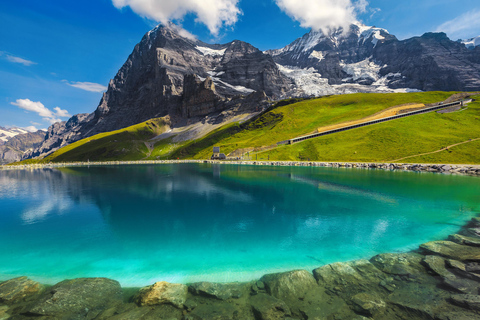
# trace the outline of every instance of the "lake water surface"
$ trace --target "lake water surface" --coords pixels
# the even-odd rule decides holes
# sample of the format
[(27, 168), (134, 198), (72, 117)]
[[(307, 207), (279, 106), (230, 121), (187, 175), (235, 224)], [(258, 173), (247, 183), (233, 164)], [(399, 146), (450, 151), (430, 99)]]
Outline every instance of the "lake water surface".
[(421, 173), (372, 170), (299, 167), (271, 167), (199, 164), (81, 167), (53, 169), (0, 171), (0, 281), (27, 274), (32, 279), (51, 284), (76, 277), (106, 277), (118, 280), (124, 286), (144, 286), (160, 280), (179, 283), (202, 281), (229, 282), (255, 279), (266, 273), (302, 268), (309, 270), (329, 263), (370, 257), (378, 253), (414, 250), (422, 243), (442, 239), (455, 232), (472, 217), (480, 214), (480, 179), (476, 177)]

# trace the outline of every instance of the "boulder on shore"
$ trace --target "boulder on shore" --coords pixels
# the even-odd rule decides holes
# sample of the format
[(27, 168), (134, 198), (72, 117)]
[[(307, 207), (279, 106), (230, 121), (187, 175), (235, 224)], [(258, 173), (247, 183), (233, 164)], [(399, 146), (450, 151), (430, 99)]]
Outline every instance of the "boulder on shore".
[(420, 248), (427, 252), (443, 256), (451, 259), (463, 261), (468, 260), (480, 261), (480, 250), (475, 247), (465, 245), (461, 245), (450, 241), (433, 241), (421, 245)]
[(25, 277), (19, 277), (0, 283), (0, 303), (12, 304), (27, 300), (32, 297), (40, 293), (44, 288), (40, 283), (36, 282)]
[(142, 288), (139, 292), (134, 299), (139, 306), (167, 304), (170, 304), (178, 308), (182, 309), (186, 300), (188, 291), (188, 286), (181, 284), (174, 284), (163, 281), (161, 282), (157, 282), (153, 285)]
[(51, 316), (68, 319), (84, 319), (88, 315), (97, 314), (111, 306), (122, 301), (123, 296), (120, 284), (116, 281), (105, 278), (78, 278), (80, 279), (66, 280), (55, 285), (45, 292), (28, 311), (31, 315), (46, 316)]
[(307, 291), (317, 286), (315, 279), (311, 273), (305, 270), (296, 270), (287, 272), (269, 274), (265, 275), (260, 279), (265, 285), (268, 293), (278, 299), (285, 300), (303, 298)]
[(213, 297), (219, 300), (227, 300), (231, 298), (237, 299), (241, 297), (245, 294), (246, 290), (246, 285), (241, 283), (225, 283), (227, 284), (220, 283), (201, 282), (190, 284), (188, 288), (191, 293), (195, 295), (201, 295), (209, 297)]

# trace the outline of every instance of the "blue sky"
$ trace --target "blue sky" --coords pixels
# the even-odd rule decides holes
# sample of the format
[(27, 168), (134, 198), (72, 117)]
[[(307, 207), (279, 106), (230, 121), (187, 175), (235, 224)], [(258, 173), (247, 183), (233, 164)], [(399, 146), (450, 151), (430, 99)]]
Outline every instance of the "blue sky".
[(480, 4), (478, 0), (404, 0), (398, 1), (382, 0), (157, 0), (8, 0), (0, 2), (0, 126), (10, 126), (46, 128), (54, 121), (67, 120), (70, 115), (95, 111), (103, 91), (144, 34), (160, 22), (173, 21), (203, 41), (208, 42), (224, 43), (237, 39), (248, 42), (262, 50), (283, 47), (313, 28), (324, 30), (357, 20), (366, 24), (384, 28), (401, 39), (419, 35), (431, 31), (445, 31), (451, 39), (464, 39), (480, 35)]

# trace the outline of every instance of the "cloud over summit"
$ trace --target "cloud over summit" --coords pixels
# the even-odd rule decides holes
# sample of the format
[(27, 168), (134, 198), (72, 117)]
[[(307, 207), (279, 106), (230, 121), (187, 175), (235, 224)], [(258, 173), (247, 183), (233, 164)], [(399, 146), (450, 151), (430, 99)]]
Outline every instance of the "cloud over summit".
[(232, 26), (236, 23), (241, 12), (238, 6), (238, 0), (179, 0), (169, 1), (147, 0), (112, 0), (113, 5), (117, 8), (120, 9), (128, 6), (136, 13), (143, 17), (165, 24), (173, 20), (181, 20), (186, 15), (191, 13), (196, 15), (196, 22), (206, 25), (213, 35), (218, 35), (221, 28), (225, 27)]
[(304, 0), (300, 1), (296, 0), (274, 0), (280, 9), (293, 19), (299, 22), (302, 27), (306, 28), (310, 28), (328, 33), (333, 29), (341, 27), (347, 30), (351, 23), (357, 22), (357, 14), (367, 12), (368, 0), (362, 0), (353, 1), (349, 0)]

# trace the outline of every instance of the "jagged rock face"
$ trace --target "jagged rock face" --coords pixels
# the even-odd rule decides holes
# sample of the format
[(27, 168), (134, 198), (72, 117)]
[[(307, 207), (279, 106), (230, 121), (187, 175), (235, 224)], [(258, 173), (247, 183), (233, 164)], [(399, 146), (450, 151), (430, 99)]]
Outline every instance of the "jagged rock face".
[(374, 53), (374, 58), (386, 65), (380, 72), (384, 75), (390, 73), (401, 73), (404, 78), (398, 81), (393, 82), (389, 85), (394, 88), (405, 87), (415, 88), (425, 91), (435, 90), (450, 91), (458, 90), (463, 91), (480, 90), (480, 52), (476, 50), (468, 50), (463, 44), (452, 41), (443, 33), (427, 33), (422, 36), (402, 41), (388, 41), (379, 46)]
[(39, 156), (44, 156), (64, 146), (79, 140), (84, 136), (82, 130), (84, 125), (89, 123), (87, 122), (94, 117), (92, 114), (78, 114), (71, 117), (68, 121), (64, 121), (55, 123), (48, 128), (44, 140), (39, 146), (32, 150), (28, 151), (23, 155), (22, 159), (26, 159)]
[[(169, 27), (160, 26), (145, 35), (116, 76), (110, 83), (107, 91), (104, 95), (89, 126), (87, 135), (120, 128), (135, 124), (156, 117), (178, 114), (182, 116), (203, 116), (218, 110), (214, 101), (222, 102), (225, 98), (239, 95), (246, 95), (254, 91), (264, 91), (273, 98), (279, 98), (289, 85), (289, 80), (280, 73), (271, 56), (265, 54), (248, 44), (238, 41), (223, 45), (212, 45), (182, 37)], [(185, 86), (184, 78), (189, 75), (196, 75), (203, 80), (210, 76), (217, 89), (210, 92), (218, 96), (215, 98), (209, 93), (208, 102), (201, 107), (197, 106), (207, 95), (206, 91), (202, 91), (202, 96), (194, 99), (190, 90), (184, 95)], [(193, 103), (190, 109), (197, 109), (190, 113), (184, 111), (190, 107), (188, 103)]]
[(215, 86), (212, 79), (208, 76), (203, 82), (195, 75), (186, 75), (184, 79), (184, 94), (182, 108), (182, 117), (189, 118), (204, 115), (216, 111), (216, 106), (219, 106), (219, 98), (215, 90)]

